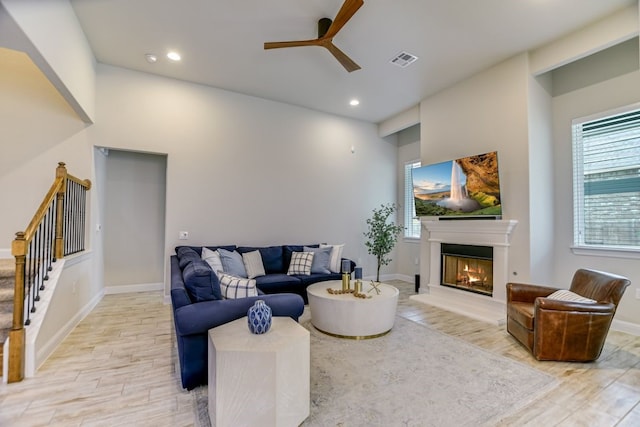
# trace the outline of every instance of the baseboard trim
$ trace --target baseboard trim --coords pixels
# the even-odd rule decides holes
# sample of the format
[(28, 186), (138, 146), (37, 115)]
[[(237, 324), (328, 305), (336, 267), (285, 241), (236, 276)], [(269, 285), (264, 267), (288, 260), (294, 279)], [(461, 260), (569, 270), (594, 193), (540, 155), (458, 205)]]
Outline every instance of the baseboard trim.
[[(41, 347), (37, 354), (36, 359), (35, 370), (31, 376), (35, 375), (35, 373), (47, 359), (64, 340), (85, 317), (95, 308), (102, 298), (104, 294), (100, 293), (86, 304), (84, 308), (80, 311), (71, 319), (67, 323), (63, 328), (59, 331), (46, 343)], [(25, 376), (29, 377), (26, 373), (25, 371)]]
[(640, 336), (640, 325), (633, 323), (614, 319), (611, 325), (611, 329), (617, 331), (627, 333), (636, 336)]
[(127, 293), (147, 292), (154, 291), (164, 291), (164, 283), (159, 283), (151, 283), (135, 284), (127, 285), (105, 286), (104, 295)]
[(0, 259), (8, 259), (13, 258), (11, 251), (11, 249), (1, 248), (0, 249)]

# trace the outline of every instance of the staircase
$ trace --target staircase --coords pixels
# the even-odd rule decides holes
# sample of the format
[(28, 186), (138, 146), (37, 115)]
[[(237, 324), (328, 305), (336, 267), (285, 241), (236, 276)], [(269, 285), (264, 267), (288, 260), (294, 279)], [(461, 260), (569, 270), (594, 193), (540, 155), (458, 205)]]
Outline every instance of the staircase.
[(0, 376), (2, 376), (3, 358), (3, 345), (12, 327), (13, 302), (15, 275), (15, 259), (0, 259)]

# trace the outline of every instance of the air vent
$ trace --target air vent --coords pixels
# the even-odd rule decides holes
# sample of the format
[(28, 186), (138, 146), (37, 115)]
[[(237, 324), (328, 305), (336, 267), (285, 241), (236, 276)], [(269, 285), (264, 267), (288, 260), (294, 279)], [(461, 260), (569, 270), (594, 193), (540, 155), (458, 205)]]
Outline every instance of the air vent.
[(409, 53), (403, 51), (390, 60), (389, 62), (400, 67), (404, 68), (416, 61), (418, 57)]

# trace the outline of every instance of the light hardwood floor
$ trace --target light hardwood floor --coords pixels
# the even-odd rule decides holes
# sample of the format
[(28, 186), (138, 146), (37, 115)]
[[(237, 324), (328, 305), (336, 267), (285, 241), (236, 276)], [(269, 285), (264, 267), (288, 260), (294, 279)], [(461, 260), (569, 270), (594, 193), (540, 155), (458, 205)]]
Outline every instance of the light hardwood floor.
[[(163, 305), (161, 293), (140, 293), (134, 294), (107, 295), (96, 308), (69, 336), (40, 369), (35, 377), (16, 384), (0, 385), (0, 426), (189, 426), (195, 423), (191, 394), (181, 389), (175, 368), (176, 356), (170, 305)], [(558, 378), (560, 385), (538, 400), (501, 421), (500, 426), (640, 426), (640, 337), (611, 331), (602, 356), (597, 363), (581, 364), (536, 361), (506, 333), (505, 329), (412, 301), (413, 284), (397, 281), (391, 282), (401, 290), (398, 312), (400, 316), (429, 326), (472, 343), (487, 350), (535, 367)], [(419, 390), (413, 390), (412, 398), (419, 397)]]

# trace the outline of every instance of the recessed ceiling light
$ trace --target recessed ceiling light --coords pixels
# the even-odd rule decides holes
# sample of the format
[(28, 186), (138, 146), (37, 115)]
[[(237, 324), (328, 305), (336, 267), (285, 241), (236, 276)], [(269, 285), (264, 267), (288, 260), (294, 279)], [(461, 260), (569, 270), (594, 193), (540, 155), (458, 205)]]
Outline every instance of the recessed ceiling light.
[(174, 51), (170, 51), (172, 52), (167, 53), (167, 58), (173, 61), (180, 61), (181, 59), (181, 58), (180, 54)]
[(360, 101), (356, 99), (352, 99), (349, 103), (351, 106), (355, 106), (359, 105)]
[(145, 54), (145, 59), (146, 57), (147, 62), (152, 63), (156, 63), (157, 61), (157, 56), (153, 54)]

